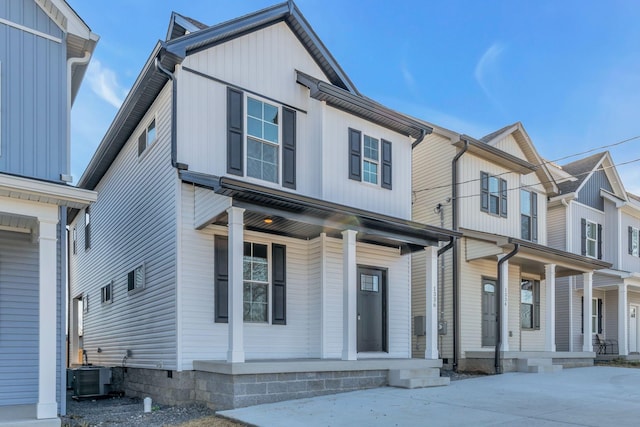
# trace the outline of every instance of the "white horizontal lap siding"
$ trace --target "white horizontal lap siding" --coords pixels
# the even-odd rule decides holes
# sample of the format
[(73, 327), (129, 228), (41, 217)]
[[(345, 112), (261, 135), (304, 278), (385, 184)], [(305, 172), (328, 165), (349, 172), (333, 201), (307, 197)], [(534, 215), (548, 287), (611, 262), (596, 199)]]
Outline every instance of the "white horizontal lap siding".
[(432, 133), (426, 137), (412, 152), (412, 187), (413, 191), (412, 206), (412, 220), (438, 226), (442, 225), (440, 213), (434, 210), (438, 203), (442, 205), (445, 227), (450, 229), (452, 218), (452, 205), (450, 199), (452, 195), (451, 179), (452, 179), (451, 162), (457, 151), (456, 147), (451, 144), (448, 138)]
[(412, 320), (411, 329), (412, 341), (411, 345), (412, 353), (412, 357), (423, 358), (426, 343), (424, 336), (417, 337), (415, 334), (413, 320), (417, 316), (426, 316), (426, 258), (423, 251), (418, 251), (411, 255), (411, 310)]
[[(502, 337), (503, 341), (508, 339), (509, 348), (515, 350), (521, 350), (522, 348), (521, 333), (520, 322), (520, 268), (512, 263), (509, 263), (508, 278), (508, 329), (510, 337)], [(497, 261), (496, 264), (496, 274), (497, 276)]]
[[(325, 120), (323, 132), (323, 160), (324, 168), (322, 172), (323, 190), (322, 199), (404, 219), (411, 219), (411, 141), (407, 137), (332, 107), (326, 107), (325, 112)], [(380, 160), (378, 171), (378, 183), (374, 184), (349, 179), (349, 128), (359, 130), (363, 139), (365, 134), (379, 140)], [(382, 139), (392, 142), (392, 191), (381, 187), (381, 173)]]
[(568, 277), (556, 278), (555, 297), (555, 321), (556, 349), (558, 351), (569, 351), (569, 347), (570, 309), (570, 295), (573, 291), (569, 286), (570, 281)]
[(38, 299), (39, 281), (38, 271), (39, 259), (38, 244), (31, 241), (31, 235), (0, 230), (0, 406), (8, 405), (36, 403), (38, 398), (38, 346), (39, 340), (38, 329)]
[(308, 325), (309, 353), (311, 357), (320, 358), (322, 353), (322, 292), (323, 290), (322, 285), (323, 275), (322, 268), (323, 264), (322, 259), (322, 243), (323, 235), (310, 241), (308, 245), (308, 255), (307, 259), (308, 271), (308, 313), (309, 321)]
[(324, 298), (322, 302), (323, 318), (323, 324), (324, 358), (340, 358), (342, 354), (343, 344), (343, 259), (342, 239), (328, 238), (325, 241), (325, 272), (324, 270), (325, 281)]
[(411, 311), (410, 266), (411, 256), (401, 256), (399, 249), (359, 243), (356, 250), (357, 265), (362, 265), (387, 269), (387, 288), (388, 352), (390, 357), (411, 357), (410, 351), (411, 339)]
[[(520, 209), (519, 204), (520, 194), (518, 188), (520, 184), (520, 174), (512, 173), (508, 170), (471, 154), (465, 154), (460, 159), (459, 164), (460, 168), (458, 178), (459, 226), (466, 228), (497, 234), (520, 237)], [(496, 176), (507, 181), (507, 218), (481, 211), (481, 171)]]
[[(110, 365), (121, 365), (124, 350), (132, 350), (132, 355), (126, 362), (130, 366), (174, 368), (176, 361), (175, 291), (176, 203), (175, 185), (176, 171), (171, 167), (170, 150), (170, 84), (163, 90), (96, 188), (99, 195), (98, 201), (91, 206), (91, 248), (85, 252), (84, 231), (84, 212), (80, 213), (73, 222), (77, 229), (77, 254), (71, 256), (71, 298), (84, 294), (89, 294), (89, 312), (84, 315), (84, 347), (88, 353), (89, 362)], [(145, 266), (145, 290), (130, 294), (127, 289), (127, 273), (143, 262)], [(138, 157), (138, 137), (155, 116), (158, 140)], [(113, 285), (113, 304), (101, 305), (101, 288), (111, 281)]]
[[(548, 246), (556, 249), (567, 250), (566, 241), (566, 208), (563, 206), (557, 206), (547, 210), (547, 222)], [(541, 223), (539, 223), (539, 229), (540, 227)]]

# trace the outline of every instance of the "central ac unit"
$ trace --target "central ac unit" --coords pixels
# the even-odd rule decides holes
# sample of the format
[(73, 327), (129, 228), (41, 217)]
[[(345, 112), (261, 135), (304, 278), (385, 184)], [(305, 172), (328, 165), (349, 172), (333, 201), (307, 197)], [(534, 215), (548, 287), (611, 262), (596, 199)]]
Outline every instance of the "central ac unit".
[(103, 367), (83, 367), (72, 370), (74, 371), (74, 379), (73, 383), (74, 387), (74, 397), (79, 397), (100, 396), (109, 394), (111, 381), (111, 369)]

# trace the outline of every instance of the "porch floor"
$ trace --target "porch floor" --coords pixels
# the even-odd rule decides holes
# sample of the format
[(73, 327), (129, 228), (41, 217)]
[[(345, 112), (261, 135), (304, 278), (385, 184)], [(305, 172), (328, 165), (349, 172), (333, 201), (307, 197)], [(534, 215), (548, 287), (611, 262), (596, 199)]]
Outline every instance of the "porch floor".
[(36, 419), (36, 405), (27, 404), (25, 405), (0, 406), (0, 427), (61, 427), (61, 421), (59, 418), (39, 419), (41, 420)]

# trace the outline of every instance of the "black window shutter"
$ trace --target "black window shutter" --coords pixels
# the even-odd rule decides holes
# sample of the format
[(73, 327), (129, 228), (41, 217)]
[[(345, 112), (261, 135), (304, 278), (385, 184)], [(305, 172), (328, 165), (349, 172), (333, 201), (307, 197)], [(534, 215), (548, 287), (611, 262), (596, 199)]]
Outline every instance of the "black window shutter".
[(598, 237), (597, 248), (597, 257), (598, 259), (602, 259), (602, 252), (603, 240), (602, 242), (603, 232), (602, 225), (598, 223), (598, 232), (597, 239)]
[(228, 238), (225, 236), (220, 236), (216, 235), (214, 242), (214, 271), (215, 275), (214, 290), (214, 301), (215, 323), (228, 323)]
[(243, 137), (243, 92), (227, 87), (227, 172), (231, 174), (243, 176), (243, 148), (244, 144)]
[(597, 328), (597, 333), (599, 333), (599, 334), (603, 332), (602, 323), (602, 303), (603, 303), (602, 299), (598, 298), (597, 302), (598, 312), (597, 323), (598, 321)]
[(489, 208), (489, 175), (485, 172), (481, 172), (481, 211), (487, 212)]
[(531, 191), (531, 204), (532, 226), (532, 241), (537, 243), (538, 239), (538, 228), (537, 205), (537, 193)]
[(581, 253), (583, 256), (586, 255), (586, 219), (582, 217), (581, 222)]
[(349, 128), (349, 179), (361, 181), (361, 132), (357, 130)]
[(534, 314), (533, 312), (534, 320), (533, 325), (534, 329), (540, 329), (540, 282), (535, 280), (534, 285)]
[(507, 217), (507, 181), (504, 179), (500, 179), (500, 216)]
[(631, 255), (633, 252), (633, 229), (630, 225), (628, 228), (628, 253)]
[(283, 177), (283, 186), (288, 188), (295, 189), (296, 187), (296, 112), (290, 108), (283, 107), (282, 112), (282, 135), (283, 157), (283, 169), (282, 173)]
[(585, 334), (584, 333), (584, 297), (581, 297), (581, 333)]
[(146, 131), (143, 131), (141, 135), (139, 136), (138, 141), (138, 155), (141, 155), (144, 151), (146, 148)]
[(273, 293), (272, 298), (272, 324), (286, 325), (286, 245), (274, 244), (272, 246), (272, 289)]
[(382, 188), (392, 189), (392, 142), (382, 139), (382, 177), (381, 184)]

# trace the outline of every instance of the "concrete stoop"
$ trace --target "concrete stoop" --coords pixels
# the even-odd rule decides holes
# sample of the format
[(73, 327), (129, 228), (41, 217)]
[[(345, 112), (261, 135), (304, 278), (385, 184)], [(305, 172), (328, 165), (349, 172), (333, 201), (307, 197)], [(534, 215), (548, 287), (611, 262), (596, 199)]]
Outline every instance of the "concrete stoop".
[(441, 386), (449, 385), (450, 381), (449, 377), (440, 377), (440, 368), (421, 368), (419, 369), (397, 369), (389, 370), (388, 378), (389, 386), (412, 389), (419, 388)]
[(533, 373), (553, 373), (561, 371), (564, 367), (561, 365), (555, 365), (552, 363), (552, 359), (544, 358), (528, 358), (524, 359), (517, 359), (517, 368), (518, 372)]

